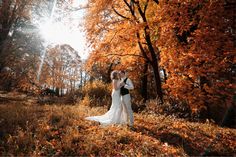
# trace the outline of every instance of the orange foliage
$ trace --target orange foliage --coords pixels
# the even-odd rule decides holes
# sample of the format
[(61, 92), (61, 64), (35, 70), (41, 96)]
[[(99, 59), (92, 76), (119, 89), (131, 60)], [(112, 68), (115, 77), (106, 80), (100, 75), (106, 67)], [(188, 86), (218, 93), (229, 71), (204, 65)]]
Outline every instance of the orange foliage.
[[(155, 1), (140, 0), (134, 1), (120, 1), (94, 0), (90, 0), (86, 21), (86, 30), (89, 43), (93, 49), (88, 62), (88, 70), (95, 66), (95, 72), (109, 75), (109, 69), (120, 68), (133, 69), (130, 71), (137, 72), (131, 77), (135, 80), (142, 78), (136, 73), (144, 68), (144, 63), (147, 62), (151, 68), (155, 78), (154, 80), (157, 84), (156, 89), (159, 90), (158, 96), (161, 96), (161, 87), (158, 80), (157, 70), (159, 70), (159, 61), (162, 69), (165, 69), (167, 78), (166, 83), (162, 83), (164, 89), (169, 95), (174, 97), (189, 104), (194, 111), (202, 110), (207, 110), (212, 107), (226, 108), (232, 104), (235, 87), (235, 51), (235, 25), (233, 22), (235, 17), (234, 13), (235, 3), (232, 1), (202, 1), (195, 0), (191, 2), (187, 0), (181, 1), (169, 1), (165, 0)], [(117, 62), (114, 60), (119, 60), (119, 65), (113, 66), (109, 66)], [(145, 74), (141, 73), (142, 77)]]
[(81, 66), (81, 61), (80, 56), (79, 56), (77, 51), (75, 50), (70, 46), (66, 44), (62, 45), (57, 45), (54, 47), (49, 47), (47, 51), (43, 65), (42, 73), (40, 77), (40, 84), (42, 84), (53, 87), (54, 88), (56, 87), (61, 89), (62, 88), (70, 90), (75, 89), (75, 82), (79, 80), (80, 79), (82, 79), (80, 75), (79, 70)]
[[(106, 71), (107, 67), (113, 64), (110, 69), (127, 69), (132, 72), (135, 79), (140, 78), (139, 74), (143, 76), (146, 75), (146, 71), (142, 72), (145, 66), (143, 63), (149, 64), (152, 69), (148, 72), (153, 73), (154, 79), (154, 91), (156, 91), (156, 95), (162, 100), (162, 96), (161, 83), (160, 76), (158, 72), (158, 66), (159, 50), (152, 41), (151, 33), (154, 31), (152, 29), (154, 24), (152, 20), (156, 19), (152, 16), (154, 12), (158, 7), (155, 1), (139, 0), (132, 3), (126, 0), (112, 1), (108, 4), (106, 0), (95, 1), (91, 0), (89, 2), (90, 7), (87, 12), (86, 25), (87, 38), (93, 49), (92, 53), (89, 59), (90, 61), (88, 65), (91, 67), (98, 63), (101, 65), (108, 64), (107, 66), (103, 66), (101, 71), (105, 71), (108, 75), (110, 70)], [(118, 66), (116, 63), (117, 59), (119, 62)], [(136, 71), (142, 71), (141, 74)], [(101, 6), (101, 4), (105, 5), (107, 6)]]
[(234, 12), (232, 8), (226, 8), (229, 4), (224, 1), (200, 1), (196, 0), (191, 2), (186, 0), (180, 2), (176, 1), (168, 1), (162, 0), (160, 2), (159, 19), (157, 19), (159, 23), (160, 37), (156, 42), (161, 49), (161, 65), (168, 71), (168, 79), (165, 88), (173, 95), (181, 100), (185, 100), (194, 109), (199, 109), (199, 107), (208, 106), (206, 107), (219, 105), (223, 107), (232, 105), (236, 87), (235, 83), (236, 79), (234, 72), (235, 70), (235, 54), (236, 50), (234, 41), (236, 36), (234, 32), (236, 27), (233, 25), (234, 17)]

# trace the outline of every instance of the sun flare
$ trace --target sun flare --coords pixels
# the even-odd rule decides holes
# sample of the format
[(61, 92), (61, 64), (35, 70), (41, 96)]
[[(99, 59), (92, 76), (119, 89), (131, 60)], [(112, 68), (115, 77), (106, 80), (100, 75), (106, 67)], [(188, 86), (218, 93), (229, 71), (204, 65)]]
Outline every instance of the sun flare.
[(65, 43), (65, 39), (69, 37), (70, 33), (70, 30), (63, 24), (58, 22), (54, 23), (52, 22), (48, 22), (43, 24), (39, 27), (40, 33), (44, 39), (45, 39), (48, 44), (61, 44)]

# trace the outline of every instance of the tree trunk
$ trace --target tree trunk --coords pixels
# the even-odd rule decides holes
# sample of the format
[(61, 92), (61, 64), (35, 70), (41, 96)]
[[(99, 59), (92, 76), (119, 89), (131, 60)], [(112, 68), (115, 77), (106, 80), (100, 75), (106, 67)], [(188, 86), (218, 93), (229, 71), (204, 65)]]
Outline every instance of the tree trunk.
[(209, 84), (209, 82), (205, 76), (200, 76), (200, 80), (199, 81), (201, 89), (203, 89), (204, 84), (210, 85)]
[(7, 28), (3, 27), (5, 28), (0, 29), (0, 55), (4, 46), (4, 44), (8, 36), (10, 30), (11, 29)]
[[(137, 17), (135, 14), (134, 5), (138, 6), (137, 7), (138, 12), (142, 19), (142, 23), (144, 23), (146, 24), (143, 30), (145, 35), (145, 39), (148, 47), (148, 49), (151, 55), (151, 57), (150, 58), (148, 54), (146, 54), (140, 41), (140, 34), (138, 30), (136, 34), (136, 35), (138, 39), (138, 44), (140, 49), (142, 53), (144, 58), (147, 59), (148, 63), (150, 63), (153, 69), (154, 74), (155, 78), (156, 89), (156, 93), (162, 104), (163, 102), (163, 97), (161, 85), (161, 80), (159, 72), (158, 61), (157, 59), (159, 51), (157, 52), (156, 53), (152, 44), (150, 34), (150, 30), (146, 16), (146, 10), (148, 6), (149, 1), (145, 1), (147, 2), (145, 3), (143, 8), (143, 5), (142, 7), (139, 1), (134, 1), (132, 0), (130, 4), (125, 0), (124, 1), (129, 8), (130, 11), (137, 24), (140, 24), (141, 22), (140, 17)], [(154, 1), (158, 4), (159, 4), (159, 1), (158, 0)]]
[(108, 68), (107, 73), (105, 80), (102, 80), (106, 83), (109, 83), (110, 81), (110, 74), (112, 71), (113, 63), (111, 63)]
[[(163, 95), (161, 85), (161, 80), (159, 72), (157, 56), (152, 45), (150, 37), (147, 33), (146, 35), (146, 39), (148, 47), (149, 52), (151, 53), (151, 59), (149, 59), (140, 41), (138, 41), (138, 44), (143, 56), (144, 56), (145, 59), (146, 57), (147, 63), (149, 63), (150, 64), (153, 70), (154, 74), (156, 89), (156, 94), (159, 98), (162, 104), (163, 102)], [(140, 39), (140, 35), (137, 31), (136, 35), (138, 39)]]
[(74, 79), (73, 84), (73, 91), (75, 91), (76, 87), (76, 81)]
[(1, 30), (0, 28), (0, 59), (1, 57), (0, 66), (0, 73), (4, 67), (5, 58), (3, 54), (3, 53), (6, 49), (7, 39), (9, 31), (9, 29), (5, 30)]
[(56, 88), (56, 96), (58, 96), (59, 98), (60, 94), (59, 92), (60, 90), (57, 86)]
[(162, 104), (163, 102), (163, 95), (161, 85), (161, 80), (159, 70), (157, 63), (158, 62), (152, 62), (152, 64), (151, 64), (154, 74), (156, 88), (156, 92), (161, 102)]
[(144, 32), (145, 38), (148, 48), (149, 51), (151, 55), (150, 62), (151, 60), (151, 66), (152, 66), (155, 78), (156, 90), (157, 94), (162, 104), (163, 102), (163, 97), (161, 85), (161, 81), (158, 64), (159, 50), (156, 53), (155, 51), (152, 43), (150, 34), (150, 30), (146, 16), (146, 9), (148, 4), (148, 0), (145, 6), (143, 11), (142, 8), (138, 0), (136, 3), (136, 4), (138, 8), (138, 11), (140, 15), (141, 16), (144, 23), (146, 23), (145, 27), (144, 28)]
[(71, 79), (70, 81), (70, 91), (71, 89), (70, 93), (74, 92), (73, 91), (73, 84)]
[(163, 69), (164, 81), (166, 84), (167, 76), (166, 71), (163, 67), (162, 71)]
[(60, 91), (61, 95), (60, 93), (61, 98), (64, 94), (63, 91), (63, 88), (61, 88)]
[[(162, 104), (163, 102), (163, 96), (161, 84), (161, 80), (159, 71), (157, 55), (153, 47), (151, 40), (150, 34), (148, 33), (149, 28), (147, 25), (144, 30), (145, 32), (145, 37), (148, 47), (149, 51), (151, 54), (151, 65), (153, 69), (155, 80), (156, 89), (157, 95), (159, 98), (160, 100)], [(157, 53), (159, 53), (158, 51)]]
[(147, 82), (148, 78), (147, 76), (148, 68), (148, 63), (149, 62), (145, 61), (143, 72), (143, 74), (141, 78), (141, 94), (143, 98), (143, 102), (145, 103), (148, 97), (147, 92), (147, 84), (148, 80)]

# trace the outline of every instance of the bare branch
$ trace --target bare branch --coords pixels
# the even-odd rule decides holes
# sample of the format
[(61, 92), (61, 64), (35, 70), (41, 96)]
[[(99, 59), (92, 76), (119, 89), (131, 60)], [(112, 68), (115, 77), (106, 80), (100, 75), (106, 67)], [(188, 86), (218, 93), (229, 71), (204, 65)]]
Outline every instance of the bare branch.
[(110, 41), (110, 44), (116, 35), (118, 31), (116, 31)]
[(144, 15), (146, 12), (146, 10), (148, 6), (149, 2), (149, 0), (147, 0), (147, 1), (144, 8)]
[(126, 5), (130, 10), (131, 13), (134, 18), (137, 18), (135, 16), (134, 7), (133, 6), (134, 0), (131, 0), (132, 3), (130, 4), (125, 0), (123, 0)]
[(112, 54), (107, 54), (102, 57), (114, 56), (118, 56), (122, 57), (129, 56), (138, 57), (146, 59), (144, 56), (135, 54), (117, 54), (113, 53), (115, 54), (111, 53)]
[(150, 58), (149, 58), (145, 52), (145, 51), (140, 41), (140, 35), (138, 31), (136, 34), (136, 35), (138, 39), (138, 44), (142, 54), (145, 59), (149, 62), (151, 62)]
[(130, 20), (130, 18), (124, 16), (119, 13), (114, 7), (113, 5), (112, 7), (113, 11), (119, 16), (125, 19)]
[(154, 0), (153, 1), (157, 3), (155, 4), (159, 4), (159, 0)]

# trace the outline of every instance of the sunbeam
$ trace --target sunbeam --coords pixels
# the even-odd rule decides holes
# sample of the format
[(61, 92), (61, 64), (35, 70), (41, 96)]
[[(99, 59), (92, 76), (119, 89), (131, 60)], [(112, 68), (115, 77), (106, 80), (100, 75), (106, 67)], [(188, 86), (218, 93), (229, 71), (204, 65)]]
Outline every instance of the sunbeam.
[[(46, 41), (46, 43), (45, 48), (44, 48), (42, 57), (39, 67), (37, 74), (37, 78), (38, 82), (40, 80), (40, 76), (42, 71), (43, 66), (46, 53), (46, 49), (48, 41), (47, 40), (51, 38), (51, 33), (48, 32), (46, 28), (52, 28), (50, 27), (49, 27), (52, 22), (50, 21), (52, 21), (56, 6), (57, 0), (54, 0), (53, 3), (52, 9), (50, 14), (49, 21), (49, 22), (45, 24), (40, 26), (39, 29), (43, 31), (41, 32)], [(51, 31), (53, 30), (48, 30)], [(47, 36), (48, 35), (50, 36)]]
[(37, 74), (37, 80), (39, 81), (40, 80), (40, 76), (41, 74), (44, 61), (46, 53), (46, 48), (44, 48), (41, 60)]

